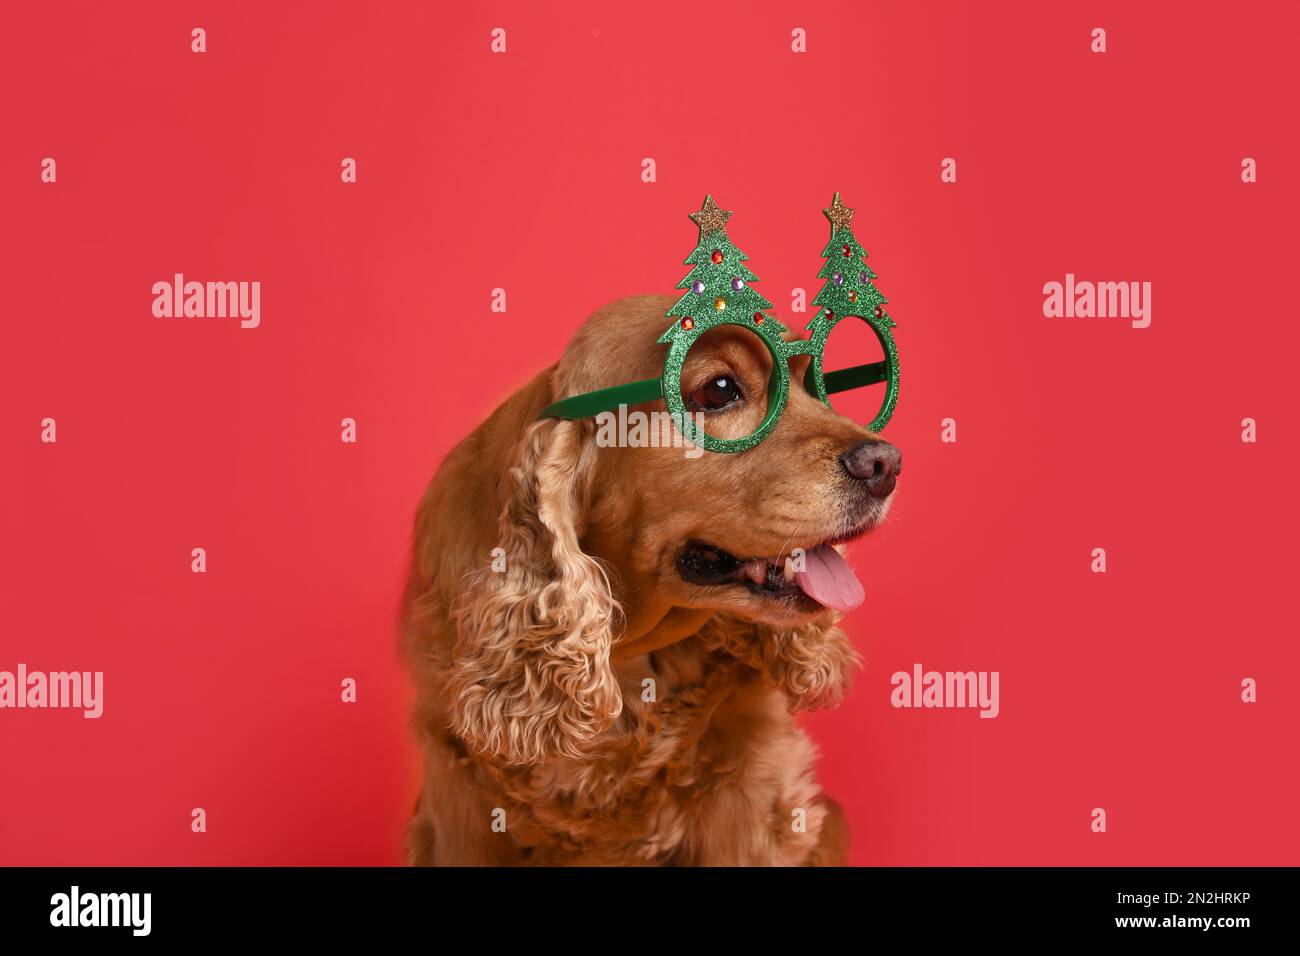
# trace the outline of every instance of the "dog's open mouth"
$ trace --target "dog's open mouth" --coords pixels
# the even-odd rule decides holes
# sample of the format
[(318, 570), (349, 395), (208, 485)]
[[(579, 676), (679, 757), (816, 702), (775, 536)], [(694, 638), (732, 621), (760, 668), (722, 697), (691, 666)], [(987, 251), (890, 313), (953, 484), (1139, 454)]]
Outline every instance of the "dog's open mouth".
[(861, 604), (865, 597), (864, 589), (843, 557), (827, 541), (812, 548), (768, 558), (739, 558), (720, 548), (704, 542), (692, 541), (680, 553), (676, 562), (679, 574), (688, 583), (717, 586), (734, 585), (746, 587), (750, 592), (766, 597), (848, 611)]

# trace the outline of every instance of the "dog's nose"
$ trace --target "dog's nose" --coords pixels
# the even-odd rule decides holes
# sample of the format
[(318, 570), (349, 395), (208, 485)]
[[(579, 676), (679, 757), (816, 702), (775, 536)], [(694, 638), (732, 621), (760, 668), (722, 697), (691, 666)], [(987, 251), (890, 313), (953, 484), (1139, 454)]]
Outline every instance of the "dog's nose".
[(872, 497), (885, 498), (894, 491), (897, 478), (901, 472), (901, 452), (890, 443), (875, 439), (869, 439), (839, 457), (841, 465), (850, 476), (865, 483), (866, 489)]

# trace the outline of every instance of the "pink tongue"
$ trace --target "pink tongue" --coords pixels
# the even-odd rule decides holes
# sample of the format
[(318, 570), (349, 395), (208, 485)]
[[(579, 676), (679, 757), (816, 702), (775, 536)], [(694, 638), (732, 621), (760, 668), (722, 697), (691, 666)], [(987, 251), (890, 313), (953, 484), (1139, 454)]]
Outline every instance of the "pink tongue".
[(805, 554), (805, 570), (796, 572), (796, 581), (805, 594), (824, 606), (847, 612), (860, 605), (865, 599), (864, 589), (843, 557), (831, 546), (823, 544)]

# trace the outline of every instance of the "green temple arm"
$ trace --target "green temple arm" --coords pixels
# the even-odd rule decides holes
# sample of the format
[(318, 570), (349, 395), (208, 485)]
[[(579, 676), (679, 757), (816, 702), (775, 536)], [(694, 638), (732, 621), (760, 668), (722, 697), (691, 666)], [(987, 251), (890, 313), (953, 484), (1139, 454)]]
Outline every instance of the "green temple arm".
[(827, 394), (840, 392), (885, 381), (887, 377), (887, 363), (885, 361), (824, 373), (823, 379)]
[(631, 406), (662, 399), (662, 381), (657, 378), (644, 380), (573, 396), (555, 403), (542, 410), (538, 419), (554, 418), (571, 419), (581, 419), (594, 416), (604, 412), (617, 410), (621, 405)]
[[(662, 379), (648, 379), (565, 398), (543, 409), (538, 419), (557, 418), (576, 420), (591, 417), (607, 411), (616, 411), (621, 405), (632, 406), (662, 399)], [(887, 363), (883, 361), (831, 372), (823, 375), (827, 394), (840, 392), (885, 381), (887, 377)]]

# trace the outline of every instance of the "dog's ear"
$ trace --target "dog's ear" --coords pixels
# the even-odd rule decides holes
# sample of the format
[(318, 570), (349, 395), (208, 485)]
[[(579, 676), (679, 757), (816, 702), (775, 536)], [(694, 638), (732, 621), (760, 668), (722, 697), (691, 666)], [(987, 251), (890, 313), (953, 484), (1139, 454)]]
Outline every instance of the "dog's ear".
[(581, 756), (584, 743), (611, 724), (622, 710), (622, 695), (610, 666), (611, 631), (619, 611), (602, 566), (579, 547), (578, 534), (591, 466), (584, 422), (545, 420), (528, 424), (510, 469), (506, 503), (498, 524), (504, 569), (487, 571), (470, 582), (454, 613), (456, 640), (449, 676), (450, 708), (453, 729), (472, 749), (514, 763), (536, 763), (553, 756)]
[(812, 623), (796, 628), (784, 628), (744, 621), (729, 615), (717, 615), (702, 634), (710, 643), (723, 649), (762, 672), (785, 693), (791, 709), (812, 710), (837, 707), (849, 689), (853, 670), (861, 661), (846, 635), (832, 623)]

